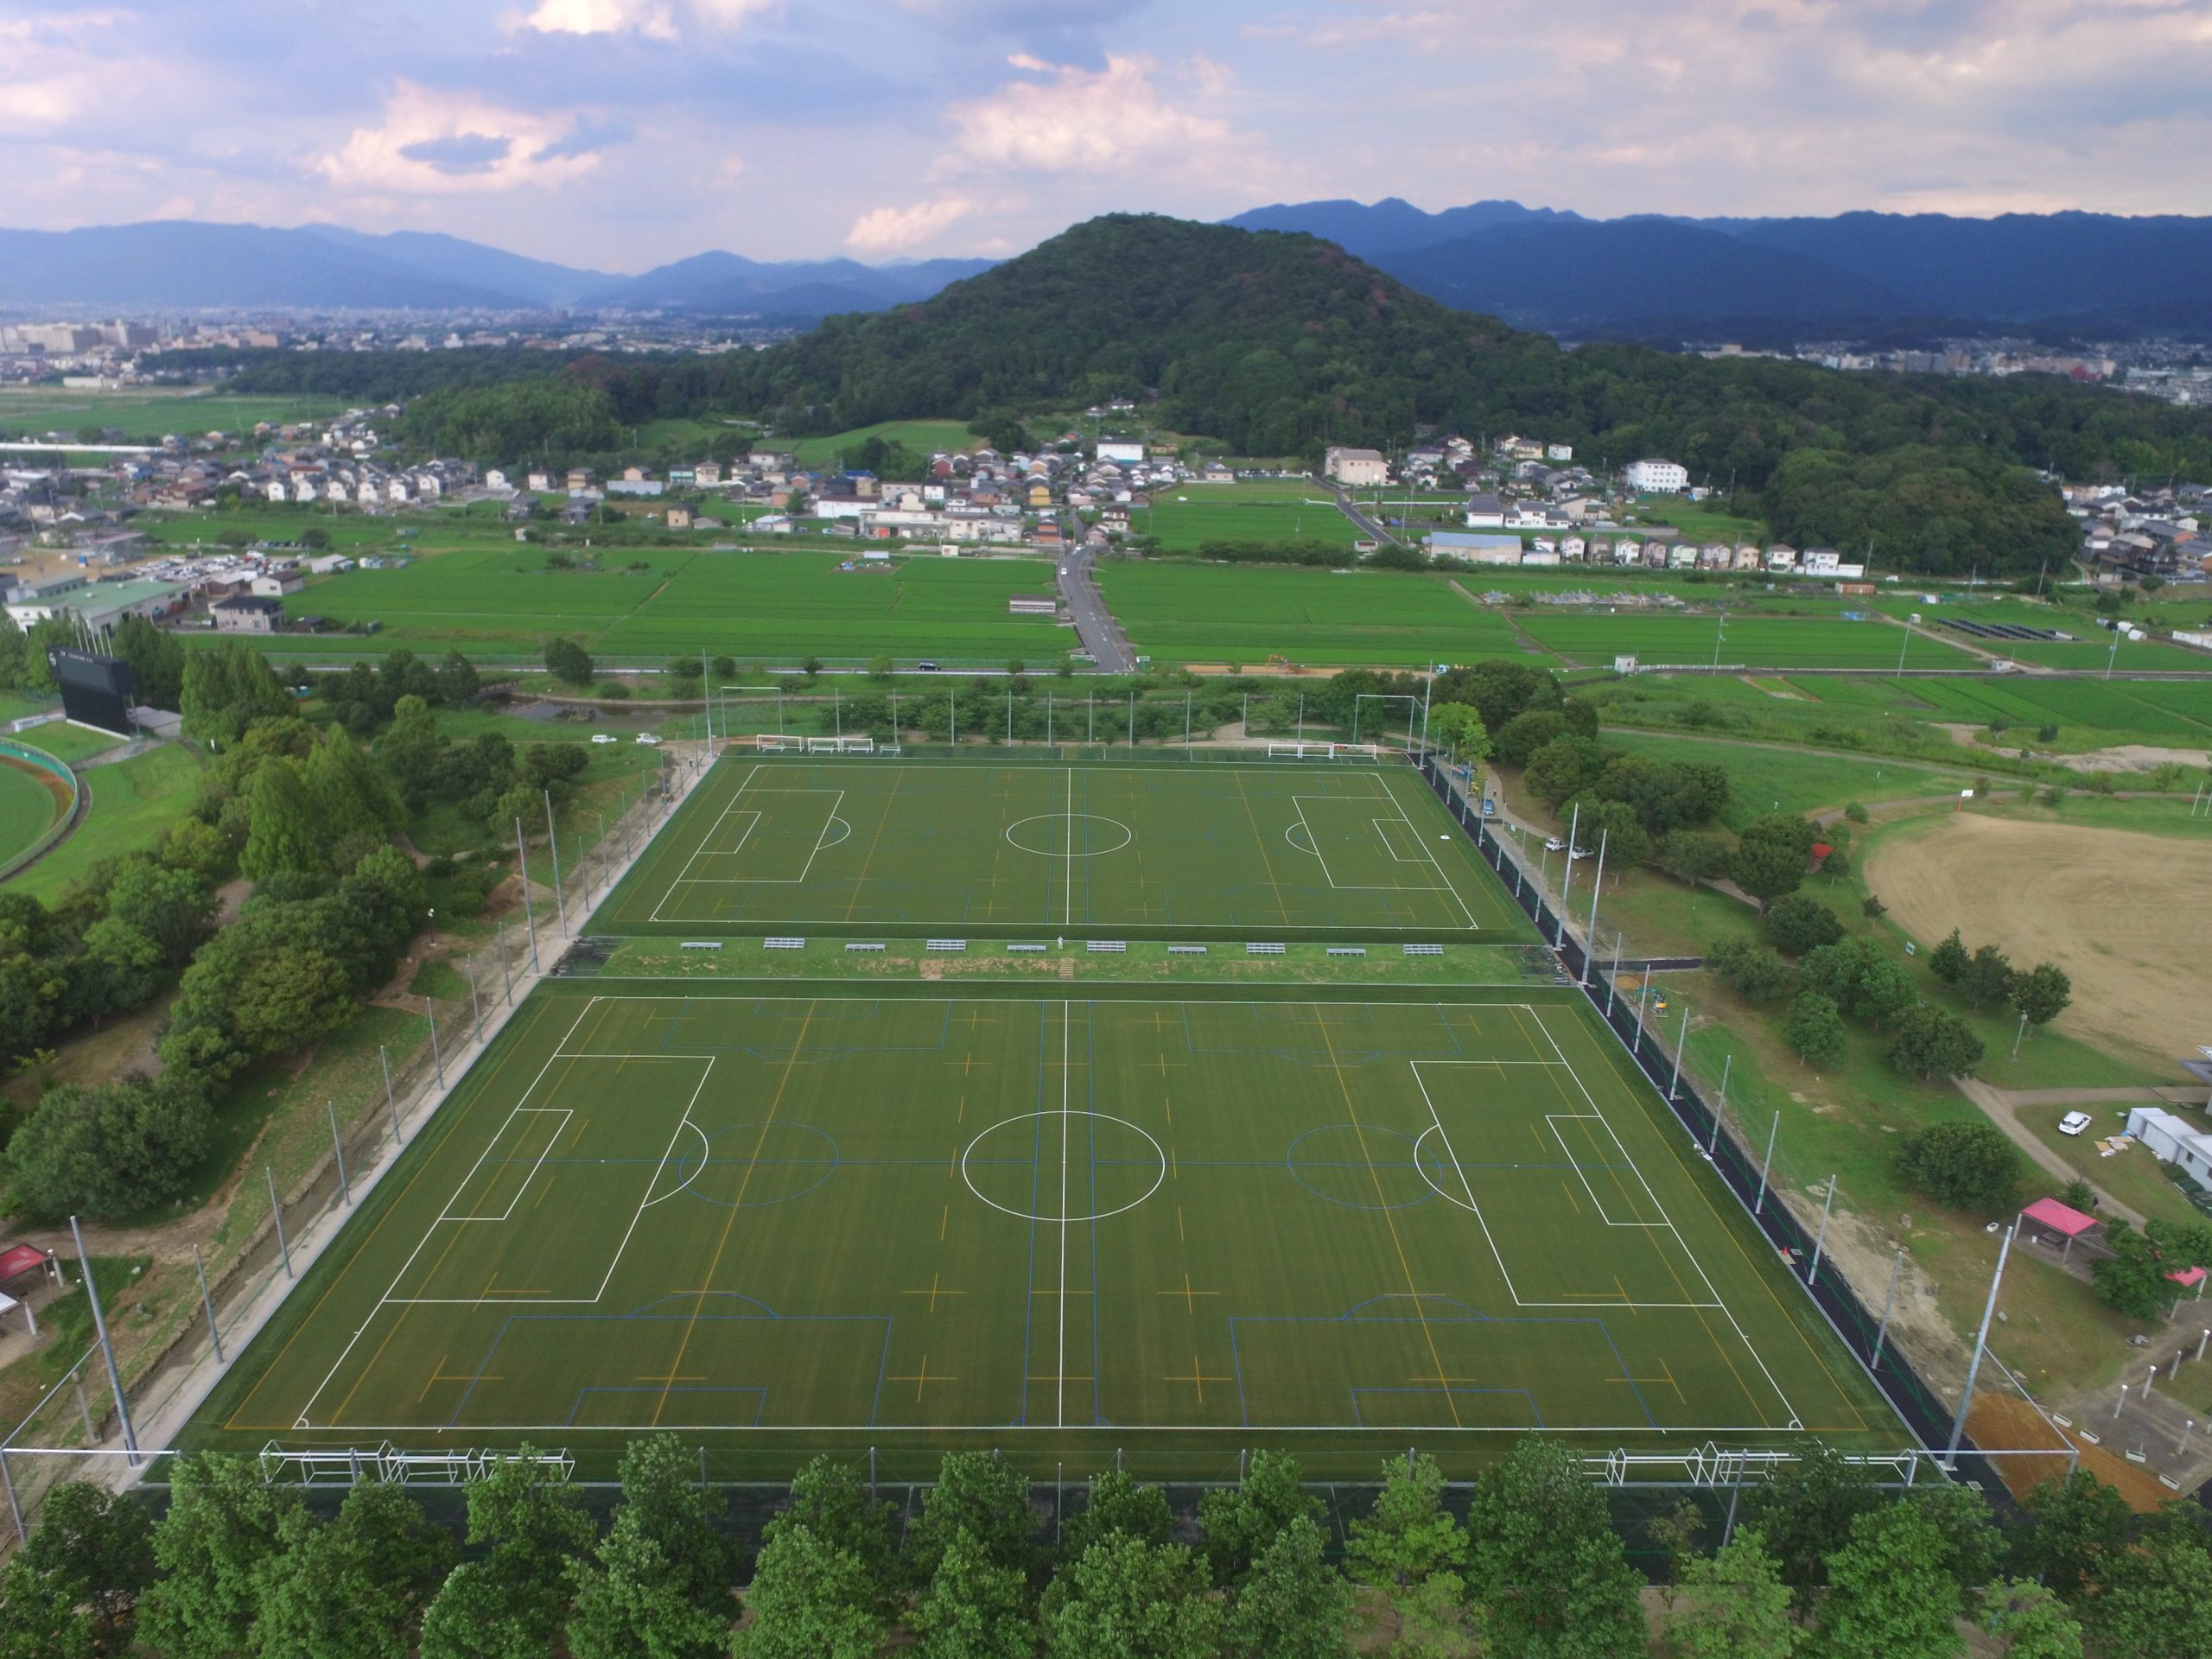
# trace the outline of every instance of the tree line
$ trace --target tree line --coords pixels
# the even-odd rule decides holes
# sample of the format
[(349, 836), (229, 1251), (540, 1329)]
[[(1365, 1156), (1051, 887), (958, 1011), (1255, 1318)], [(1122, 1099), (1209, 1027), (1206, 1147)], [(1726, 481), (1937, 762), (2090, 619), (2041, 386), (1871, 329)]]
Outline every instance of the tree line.
[(849, 1465), (819, 1456), (801, 1469), (753, 1552), (731, 1537), (723, 1502), (673, 1436), (634, 1441), (620, 1459), (621, 1497), (604, 1529), (526, 1446), (467, 1488), (465, 1541), (432, 1522), (404, 1486), (357, 1484), (327, 1519), (245, 1459), (210, 1453), (179, 1460), (161, 1519), (134, 1498), (79, 1483), (50, 1492), (29, 1543), (0, 1573), (0, 1659), (73, 1659), (135, 1650), (179, 1659), (253, 1655), (294, 1659), (529, 1659), (562, 1650), (582, 1659), (866, 1659), (893, 1648), (939, 1659), (1329, 1659), (1358, 1651), (1559, 1659), (1649, 1659), (1652, 1636), (1678, 1659), (1952, 1659), (1978, 1625), (1984, 1654), (2021, 1659), (2199, 1659), (2212, 1648), (2212, 1539), (2202, 1510), (2177, 1503), (2143, 1517), (2086, 1471), (2038, 1487), (2003, 1525), (1978, 1491), (1938, 1480), (1900, 1494), (1817, 1441), (1795, 1464), (1743, 1493), (1722, 1537), (1688, 1500), (1644, 1525), (1639, 1541), (1659, 1558), (1657, 1605), (1648, 1617), (1624, 1538), (1577, 1456), (1556, 1442), (1529, 1437), (1450, 1500), (1441, 1470), (1418, 1452), (1388, 1459), (1370, 1510), (1338, 1530), (1290, 1456), (1259, 1451), (1238, 1484), (1206, 1491), (1193, 1517), (1176, 1518), (1160, 1489), (1110, 1470), (1091, 1478), (1047, 1544), (1027, 1476), (987, 1453), (948, 1453), (918, 1506), (901, 1516)]
[[(339, 720), (318, 728), (257, 651), (234, 642), (185, 654), (178, 690), (188, 734), (214, 751), (189, 813), (154, 848), (104, 862), (50, 908), (22, 893), (0, 893), (0, 1053), (41, 1077), (54, 1058), (50, 1045), (104, 1016), (132, 1012), (175, 990), (156, 1046), (161, 1075), (130, 1074), (97, 1084), (46, 1087), (0, 1150), (7, 1209), (48, 1219), (73, 1213), (107, 1221), (140, 1217), (189, 1192), (212, 1144), (213, 1115), (225, 1085), (254, 1061), (303, 1049), (339, 1028), (395, 972), (406, 944), (428, 919), (429, 874), (442, 874), (462, 907), (503, 875), (514, 821), (542, 827), (548, 798), (565, 799), (588, 763), (581, 744), (538, 744), (522, 753), (497, 733), (456, 743), (438, 728), (434, 704), (473, 695), (477, 675), (467, 660), (451, 657), (434, 670), (402, 652), (337, 679)], [(393, 839), (433, 800), (450, 800), (484, 831), (486, 849), (466, 866), (416, 863)], [(215, 890), (234, 874), (251, 884), (233, 919), (215, 927)]]

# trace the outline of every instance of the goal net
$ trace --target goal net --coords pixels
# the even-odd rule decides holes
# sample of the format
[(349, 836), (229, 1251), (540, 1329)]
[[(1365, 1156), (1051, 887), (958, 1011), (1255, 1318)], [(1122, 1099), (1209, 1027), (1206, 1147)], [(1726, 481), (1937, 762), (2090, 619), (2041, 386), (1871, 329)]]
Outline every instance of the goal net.
[(1268, 752), (1268, 759), (1274, 760), (1360, 761), (1379, 761), (1385, 751), (1376, 745), (1318, 741), (1299, 742), (1269, 743)]
[(865, 736), (811, 737), (807, 740), (806, 747), (808, 753), (872, 753), (876, 750), (874, 739)]
[(773, 734), (761, 734), (755, 735), (754, 741), (757, 752), (765, 753), (804, 753), (808, 740), (802, 735)]

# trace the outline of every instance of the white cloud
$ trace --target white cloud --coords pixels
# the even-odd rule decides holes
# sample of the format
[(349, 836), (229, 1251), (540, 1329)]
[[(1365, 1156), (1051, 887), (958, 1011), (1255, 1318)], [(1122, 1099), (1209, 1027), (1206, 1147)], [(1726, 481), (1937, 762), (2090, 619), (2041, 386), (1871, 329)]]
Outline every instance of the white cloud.
[(775, 9), (779, 0), (542, 0), (523, 21), (524, 26), (541, 33), (582, 35), (631, 34), (668, 42), (683, 39), (687, 25), (717, 30), (733, 29), (756, 16)]
[(597, 153), (564, 153), (561, 143), (576, 127), (572, 118), (505, 109), (472, 97), (443, 93), (402, 79), (387, 97), (378, 126), (356, 128), (341, 146), (315, 162), (315, 170), (339, 188), (405, 195), (496, 193), (529, 187), (556, 187), (575, 181), (597, 168)]
[(950, 226), (974, 214), (980, 205), (971, 198), (955, 193), (906, 206), (879, 207), (860, 216), (846, 237), (847, 245), (863, 256), (881, 256), (902, 252), (938, 235)]
[(1154, 84), (1150, 60), (1111, 54), (1101, 71), (1049, 64), (1025, 55), (1009, 60), (1020, 70), (1052, 76), (1048, 81), (1015, 81), (987, 96), (955, 104), (946, 111), (956, 130), (954, 149), (939, 170), (974, 168), (1056, 172), (1102, 169), (1220, 146), (1233, 137), (1228, 123), (1172, 105)]

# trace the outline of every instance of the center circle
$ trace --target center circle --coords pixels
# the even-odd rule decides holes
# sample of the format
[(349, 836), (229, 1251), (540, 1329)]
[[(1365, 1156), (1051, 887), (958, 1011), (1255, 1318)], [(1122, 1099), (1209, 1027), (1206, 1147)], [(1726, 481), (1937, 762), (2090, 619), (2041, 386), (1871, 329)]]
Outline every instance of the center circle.
[(1097, 815), (1061, 812), (1038, 815), (1017, 821), (1005, 830), (1006, 839), (1017, 849), (1039, 855), (1057, 857), (1087, 857), (1118, 851), (1134, 842), (1134, 831), (1122, 821)]
[(1159, 1142), (1144, 1129), (1123, 1119), (1092, 1111), (1039, 1111), (1004, 1120), (977, 1135), (961, 1155), (961, 1173), (972, 1193), (988, 1206), (1020, 1219), (1052, 1223), (1096, 1221), (1132, 1210), (1153, 1195), (1166, 1179), (1167, 1159)]

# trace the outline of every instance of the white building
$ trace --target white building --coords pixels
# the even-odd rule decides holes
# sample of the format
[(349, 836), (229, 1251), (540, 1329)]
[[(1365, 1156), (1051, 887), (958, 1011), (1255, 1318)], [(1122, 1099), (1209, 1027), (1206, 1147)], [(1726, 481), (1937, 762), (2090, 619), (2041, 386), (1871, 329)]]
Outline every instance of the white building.
[(2140, 1106), (2130, 1109), (2126, 1128), (2127, 1135), (2140, 1141), (2161, 1161), (2177, 1164), (2202, 1185), (2212, 1185), (2212, 1135), (2202, 1131), (2183, 1118), (2158, 1108)]
[(1102, 437), (1096, 444), (1096, 454), (1098, 461), (1119, 463), (1141, 463), (1145, 458), (1144, 444), (1140, 440), (1107, 439)]
[(1325, 473), (1329, 478), (1351, 487), (1382, 486), (1389, 481), (1388, 464), (1381, 453), (1371, 449), (1332, 447), (1327, 449), (1325, 459)]
[(1673, 493), (1683, 491), (1688, 484), (1687, 469), (1679, 464), (1662, 460), (1642, 459), (1630, 463), (1625, 470), (1624, 480), (1630, 490), (1643, 493)]

